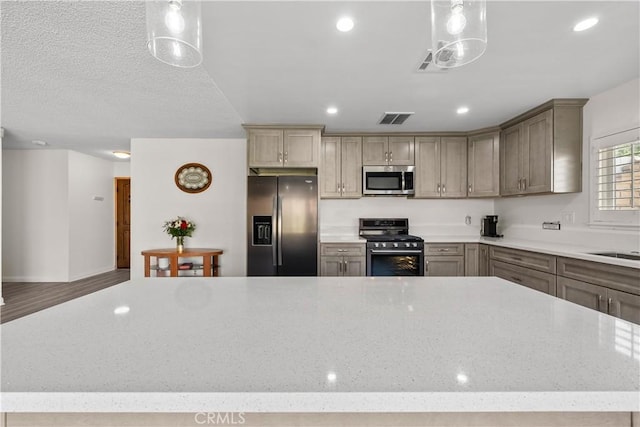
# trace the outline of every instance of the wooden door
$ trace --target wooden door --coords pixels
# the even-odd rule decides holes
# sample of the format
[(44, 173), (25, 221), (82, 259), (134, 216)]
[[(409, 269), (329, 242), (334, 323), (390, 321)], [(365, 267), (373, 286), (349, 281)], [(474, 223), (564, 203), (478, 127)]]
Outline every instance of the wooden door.
[(606, 296), (606, 288), (592, 284), (572, 279), (566, 278), (561, 276), (557, 276), (557, 297), (595, 310), (606, 312), (606, 307), (604, 304), (604, 299)]
[(341, 137), (324, 137), (321, 142), (320, 175), (319, 179), (320, 193), (320, 198), (339, 198), (341, 195), (341, 169), (340, 165), (341, 145)]
[(375, 165), (383, 166), (388, 164), (388, 137), (372, 136), (363, 137), (362, 156), (362, 161), (365, 166), (370, 165), (377, 166)]
[(480, 245), (476, 243), (466, 244), (464, 246), (465, 256), (464, 254), (465, 264), (465, 276), (479, 276), (479, 249)]
[(366, 261), (365, 257), (344, 257), (344, 266), (343, 275), (346, 276), (360, 277), (366, 275)]
[(480, 244), (479, 246), (478, 269), (478, 276), (483, 276), (481, 277), (489, 276), (489, 249), (488, 245)]
[(362, 137), (342, 137), (341, 150), (341, 166), (342, 198), (362, 198)]
[(320, 131), (316, 129), (284, 129), (284, 156), (283, 165), (286, 167), (319, 167), (320, 135)]
[(117, 258), (116, 263), (117, 268), (130, 268), (130, 225), (131, 221), (130, 216), (130, 178), (116, 178), (116, 254)]
[(321, 256), (320, 275), (323, 276), (343, 276), (343, 257), (339, 256)]
[(439, 277), (448, 276), (464, 276), (464, 256), (433, 256), (429, 257), (425, 257), (425, 276), (435, 276)]
[(522, 191), (520, 187), (521, 177), (521, 154), (520, 156), (522, 133), (522, 125), (516, 125), (504, 130), (502, 134), (502, 140), (500, 144), (500, 195), (511, 195), (520, 194)]
[(417, 137), (415, 140), (415, 156), (416, 160), (415, 183), (415, 197), (420, 198), (436, 198), (440, 197), (440, 137)]
[(402, 136), (396, 137), (389, 137), (389, 165), (414, 165), (414, 137)]
[(440, 160), (441, 190), (441, 197), (446, 198), (462, 198), (467, 196), (467, 137), (442, 137), (440, 145), (441, 149)]
[(469, 138), (468, 147), (468, 197), (491, 197), (499, 195), (499, 132), (495, 132), (487, 134), (474, 136)]
[(522, 177), (524, 178), (523, 185), (525, 193), (540, 193), (552, 191), (552, 185), (553, 129), (553, 118), (552, 111), (548, 110), (524, 122), (523, 129), (524, 152)]
[(249, 167), (281, 167), (283, 164), (283, 131), (276, 129), (251, 129), (249, 132)]
[(607, 292), (608, 302), (608, 310), (611, 315), (640, 325), (640, 296), (614, 290), (608, 288)]

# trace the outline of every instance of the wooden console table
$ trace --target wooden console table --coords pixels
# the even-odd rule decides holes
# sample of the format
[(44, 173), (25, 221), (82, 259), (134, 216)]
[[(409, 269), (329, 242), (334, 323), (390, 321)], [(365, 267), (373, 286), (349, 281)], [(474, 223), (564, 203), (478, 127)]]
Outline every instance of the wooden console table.
[[(178, 271), (190, 271), (188, 270), (179, 270), (179, 258), (202, 257), (202, 269), (204, 277), (218, 276), (218, 257), (223, 254), (223, 250), (219, 249), (203, 248), (186, 248), (179, 254), (175, 248), (168, 249), (154, 249), (142, 251), (141, 254), (145, 257), (144, 265), (145, 273), (145, 277), (151, 277), (151, 270), (162, 271), (166, 271), (170, 273), (170, 277), (178, 277)], [(166, 257), (169, 261), (169, 270), (160, 269), (158, 266), (158, 260)], [(156, 264), (151, 266), (151, 257), (156, 257)], [(189, 270), (199, 269), (199, 266), (194, 265), (194, 268)]]

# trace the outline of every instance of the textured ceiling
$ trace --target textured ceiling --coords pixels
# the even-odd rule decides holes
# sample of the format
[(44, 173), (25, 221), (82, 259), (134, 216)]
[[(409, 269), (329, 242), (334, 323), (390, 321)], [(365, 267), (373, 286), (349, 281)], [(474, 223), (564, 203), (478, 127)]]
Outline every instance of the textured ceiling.
[[(424, 74), (415, 71), (430, 46), (429, 1), (287, 2), (203, 2), (204, 65), (192, 70), (176, 69), (151, 58), (146, 48), (144, 2), (63, 1), (0, 2), (1, 24), (1, 124), (5, 129), (4, 147), (34, 148), (33, 139), (46, 140), (52, 148), (68, 148), (99, 155), (128, 147), (131, 137), (242, 137), (241, 123), (326, 123), (328, 131), (388, 131), (376, 123), (384, 111), (415, 111), (415, 115), (391, 131), (468, 130), (496, 124), (553, 97), (589, 97), (640, 75), (640, 3), (636, 1), (578, 1), (560, 2), (488, 1), (488, 50), (482, 58), (472, 64), (440, 74)], [(357, 25), (350, 34), (335, 31), (335, 19), (344, 14), (352, 15)], [(575, 33), (570, 29), (579, 20), (596, 14), (601, 22), (588, 32)], [(454, 109), (463, 104), (471, 109), (466, 116), (457, 116)], [(327, 116), (324, 109), (331, 104), (339, 108), (338, 116)]]

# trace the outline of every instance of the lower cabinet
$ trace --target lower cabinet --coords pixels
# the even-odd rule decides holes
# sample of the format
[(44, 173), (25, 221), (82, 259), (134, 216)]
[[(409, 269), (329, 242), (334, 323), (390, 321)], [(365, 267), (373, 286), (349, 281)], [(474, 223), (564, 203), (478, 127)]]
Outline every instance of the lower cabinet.
[(557, 281), (557, 296), (568, 301), (635, 323), (640, 324), (640, 296), (573, 279), (558, 276)]
[(425, 245), (425, 276), (465, 276), (465, 267), (464, 244), (458, 243), (431, 243)]
[(512, 282), (552, 295), (556, 296), (556, 275), (543, 272), (495, 260), (490, 260), (490, 275), (499, 277)]
[(487, 245), (475, 243), (464, 244), (464, 249), (465, 253), (464, 257), (465, 261), (464, 271), (466, 276), (488, 276), (489, 264), (489, 249)]
[(366, 276), (365, 244), (335, 243), (323, 243), (321, 245), (320, 276)]

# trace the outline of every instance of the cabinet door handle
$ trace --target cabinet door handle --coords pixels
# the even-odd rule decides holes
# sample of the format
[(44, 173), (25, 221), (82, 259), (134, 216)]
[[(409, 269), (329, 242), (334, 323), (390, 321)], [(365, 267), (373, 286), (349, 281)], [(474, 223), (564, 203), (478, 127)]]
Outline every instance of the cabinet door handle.
[(278, 154), (278, 162), (282, 162), (283, 160), (283, 154), (284, 153), (280, 152)]
[(439, 195), (441, 192), (441, 188), (440, 184), (437, 184), (437, 191), (436, 191)]
[(611, 311), (612, 299), (610, 296), (607, 300), (607, 313), (611, 314)]
[(526, 178), (523, 178), (523, 190), (526, 190), (527, 186), (527, 182)]
[(345, 185), (346, 184), (342, 183), (342, 193), (345, 193)]
[(339, 273), (342, 273), (342, 261), (339, 261), (339, 265), (338, 263), (339, 269)]
[(472, 186), (470, 183), (468, 187), (468, 192), (471, 193), (472, 193)]
[(385, 152), (385, 162), (388, 162), (389, 160), (388, 152)]
[(601, 310), (602, 300), (602, 296), (601, 294), (597, 294), (597, 310), (599, 311)]
[(340, 185), (340, 183), (337, 183), (337, 191), (338, 193), (342, 192), (339, 190), (341, 190)]
[(446, 185), (444, 184), (442, 184), (442, 192), (443, 194), (446, 193)]
[(393, 160), (392, 158), (392, 154), (393, 154), (391, 150), (389, 153), (389, 161), (391, 164)]
[(425, 272), (428, 272), (429, 271), (428, 266), (429, 268), (429, 261), (427, 260), (425, 260)]
[(344, 261), (344, 267), (343, 272), (346, 273), (347, 273), (348, 268), (347, 261)]
[(288, 159), (288, 152), (285, 151), (284, 154), (284, 163), (287, 163)]

